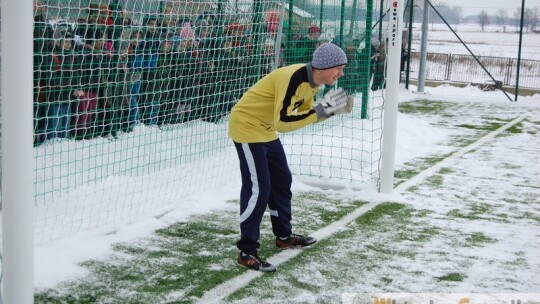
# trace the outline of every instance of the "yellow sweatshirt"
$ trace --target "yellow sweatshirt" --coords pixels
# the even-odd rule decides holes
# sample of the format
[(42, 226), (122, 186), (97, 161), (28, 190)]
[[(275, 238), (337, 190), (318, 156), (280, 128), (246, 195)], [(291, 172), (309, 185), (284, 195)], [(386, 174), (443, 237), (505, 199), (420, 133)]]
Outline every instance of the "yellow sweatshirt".
[(317, 114), (313, 108), (315, 95), (320, 87), (313, 83), (311, 66), (304, 64), (295, 64), (274, 70), (254, 84), (242, 97), (232, 109), (229, 122), (229, 136), (237, 143), (256, 143), (273, 141), (278, 138), (278, 132), (282, 133), (295, 130), (318, 121)]

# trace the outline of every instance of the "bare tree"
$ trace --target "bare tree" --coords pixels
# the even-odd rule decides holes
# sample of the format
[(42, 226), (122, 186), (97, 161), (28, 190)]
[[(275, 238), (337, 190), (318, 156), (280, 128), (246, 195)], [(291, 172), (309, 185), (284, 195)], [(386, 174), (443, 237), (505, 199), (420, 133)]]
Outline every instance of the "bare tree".
[(490, 24), (490, 20), (489, 15), (485, 12), (487, 11), (482, 10), (479, 15), (478, 18), (479, 23), (481, 27), (481, 30), (484, 31), (485, 26), (489, 25)]
[(504, 9), (500, 8), (502, 9), (499, 9), (497, 15), (499, 19), (499, 23), (501, 24), (503, 28), (503, 32), (506, 33), (508, 21), (508, 11)]
[(533, 13), (532, 12), (531, 29), (532, 31), (536, 31), (536, 27), (540, 19), (539, 12), (539, 11), (538, 7), (535, 7)]
[(461, 23), (463, 16), (463, 7), (457, 6), (453, 6), (452, 9), (454, 17), (456, 20), (456, 24), (461, 24)]
[[(534, 9), (526, 8), (524, 12), (523, 21), (523, 25), (527, 32), (531, 31), (530, 30), (535, 28), (536, 24), (538, 22), (538, 18), (537, 14), (535, 19), (535, 11), (532, 10)], [(521, 20), (521, 9), (519, 8), (515, 11), (514, 16), (518, 21)], [(519, 22), (518, 25), (519, 27)]]

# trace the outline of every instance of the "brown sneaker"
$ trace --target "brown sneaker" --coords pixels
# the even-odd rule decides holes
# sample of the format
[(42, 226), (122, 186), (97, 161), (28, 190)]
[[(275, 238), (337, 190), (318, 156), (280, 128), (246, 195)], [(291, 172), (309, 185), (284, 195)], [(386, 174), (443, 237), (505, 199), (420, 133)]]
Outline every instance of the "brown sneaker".
[(264, 272), (274, 272), (276, 271), (276, 267), (268, 262), (264, 261), (255, 254), (248, 255), (243, 252), (240, 252), (239, 256), (237, 258), (237, 264), (240, 266), (245, 267), (249, 269)]
[(305, 237), (301, 235), (294, 234), (290, 235), (287, 239), (283, 240), (280, 238), (276, 238), (276, 246), (280, 249), (285, 249), (309, 246), (313, 244), (317, 241), (315, 238), (311, 237)]

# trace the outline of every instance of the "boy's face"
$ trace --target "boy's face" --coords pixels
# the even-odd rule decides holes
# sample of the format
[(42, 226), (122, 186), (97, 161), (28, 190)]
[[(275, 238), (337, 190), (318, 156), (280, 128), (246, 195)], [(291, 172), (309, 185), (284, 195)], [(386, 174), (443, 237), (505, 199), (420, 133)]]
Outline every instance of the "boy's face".
[(320, 78), (325, 85), (332, 85), (336, 83), (338, 79), (344, 75), (344, 69), (345, 65), (341, 65), (333, 68), (322, 70), (318, 70), (318, 73), (320, 73)]
[(182, 39), (178, 47), (181, 51), (182, 50), (188, 49), (193, 47), (193, 40), (191, 39), (184, 39), (183, 41)]
[(132, 46), (133, 45), (137, 45), (139, 42), (141, 37), (141, 33), (139, 32), (135, 32), (137, 33), (134, 33), (131, 39)]
[(66, 50), (71, 50), (72, 46), (72, 42), (71, 38), (65, 38), (67, 39), (63, 39), (60, 46), (61, 46), (61, 49)]
[(94, 42), (94, 48), (97, 49), (101, 49), (104, 45), (107, 39), (105, 33), (101, 38), (97, 38)]
[(147, 25), (147, 31), (151, 32), (155, 32), (156, 30), (156, 24), (157, 26), (156, 20), (150, 20)]
[(162, 43), (162, 50), (165, 52), (167, 52), (171, 50), (172, 45), (171, 41), (167, 40)]
[(320, 36), (320, 32), (314, 32), (309, 34), (308, 35), (309, 39), (314, 40), (318, 40)]
[(206, 26), (201, 29), (199, 35), (200, 33), (200, 37), (206, 37), (210, 36), (211, 32), (209, 27)]
[(269, 55), (270, 55), (274, 53), (274, 47), (271, 45), (265, 45), (263, 46), (264, 52), (264, 54)]
[(44, 14), (46, 13), (46, 9), (47, 7), (43, 5), (41, 0), (34, 0), (34, 12), (36, 15), (39, 14)]

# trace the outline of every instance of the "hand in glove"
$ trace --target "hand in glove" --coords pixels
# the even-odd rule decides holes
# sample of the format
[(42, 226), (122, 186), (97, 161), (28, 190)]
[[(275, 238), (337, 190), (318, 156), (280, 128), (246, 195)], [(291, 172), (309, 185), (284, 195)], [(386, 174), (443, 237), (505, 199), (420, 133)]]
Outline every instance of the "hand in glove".
[(332, 89), (325, 95), (323, 100), (315, 107), (319, 120), (327, 118), (337, 114), (341, 114), (350, 113), (352, 110), (354, 98), (351, 96), (347, 96), (345, 90), (341, 88), (336, 89)]

